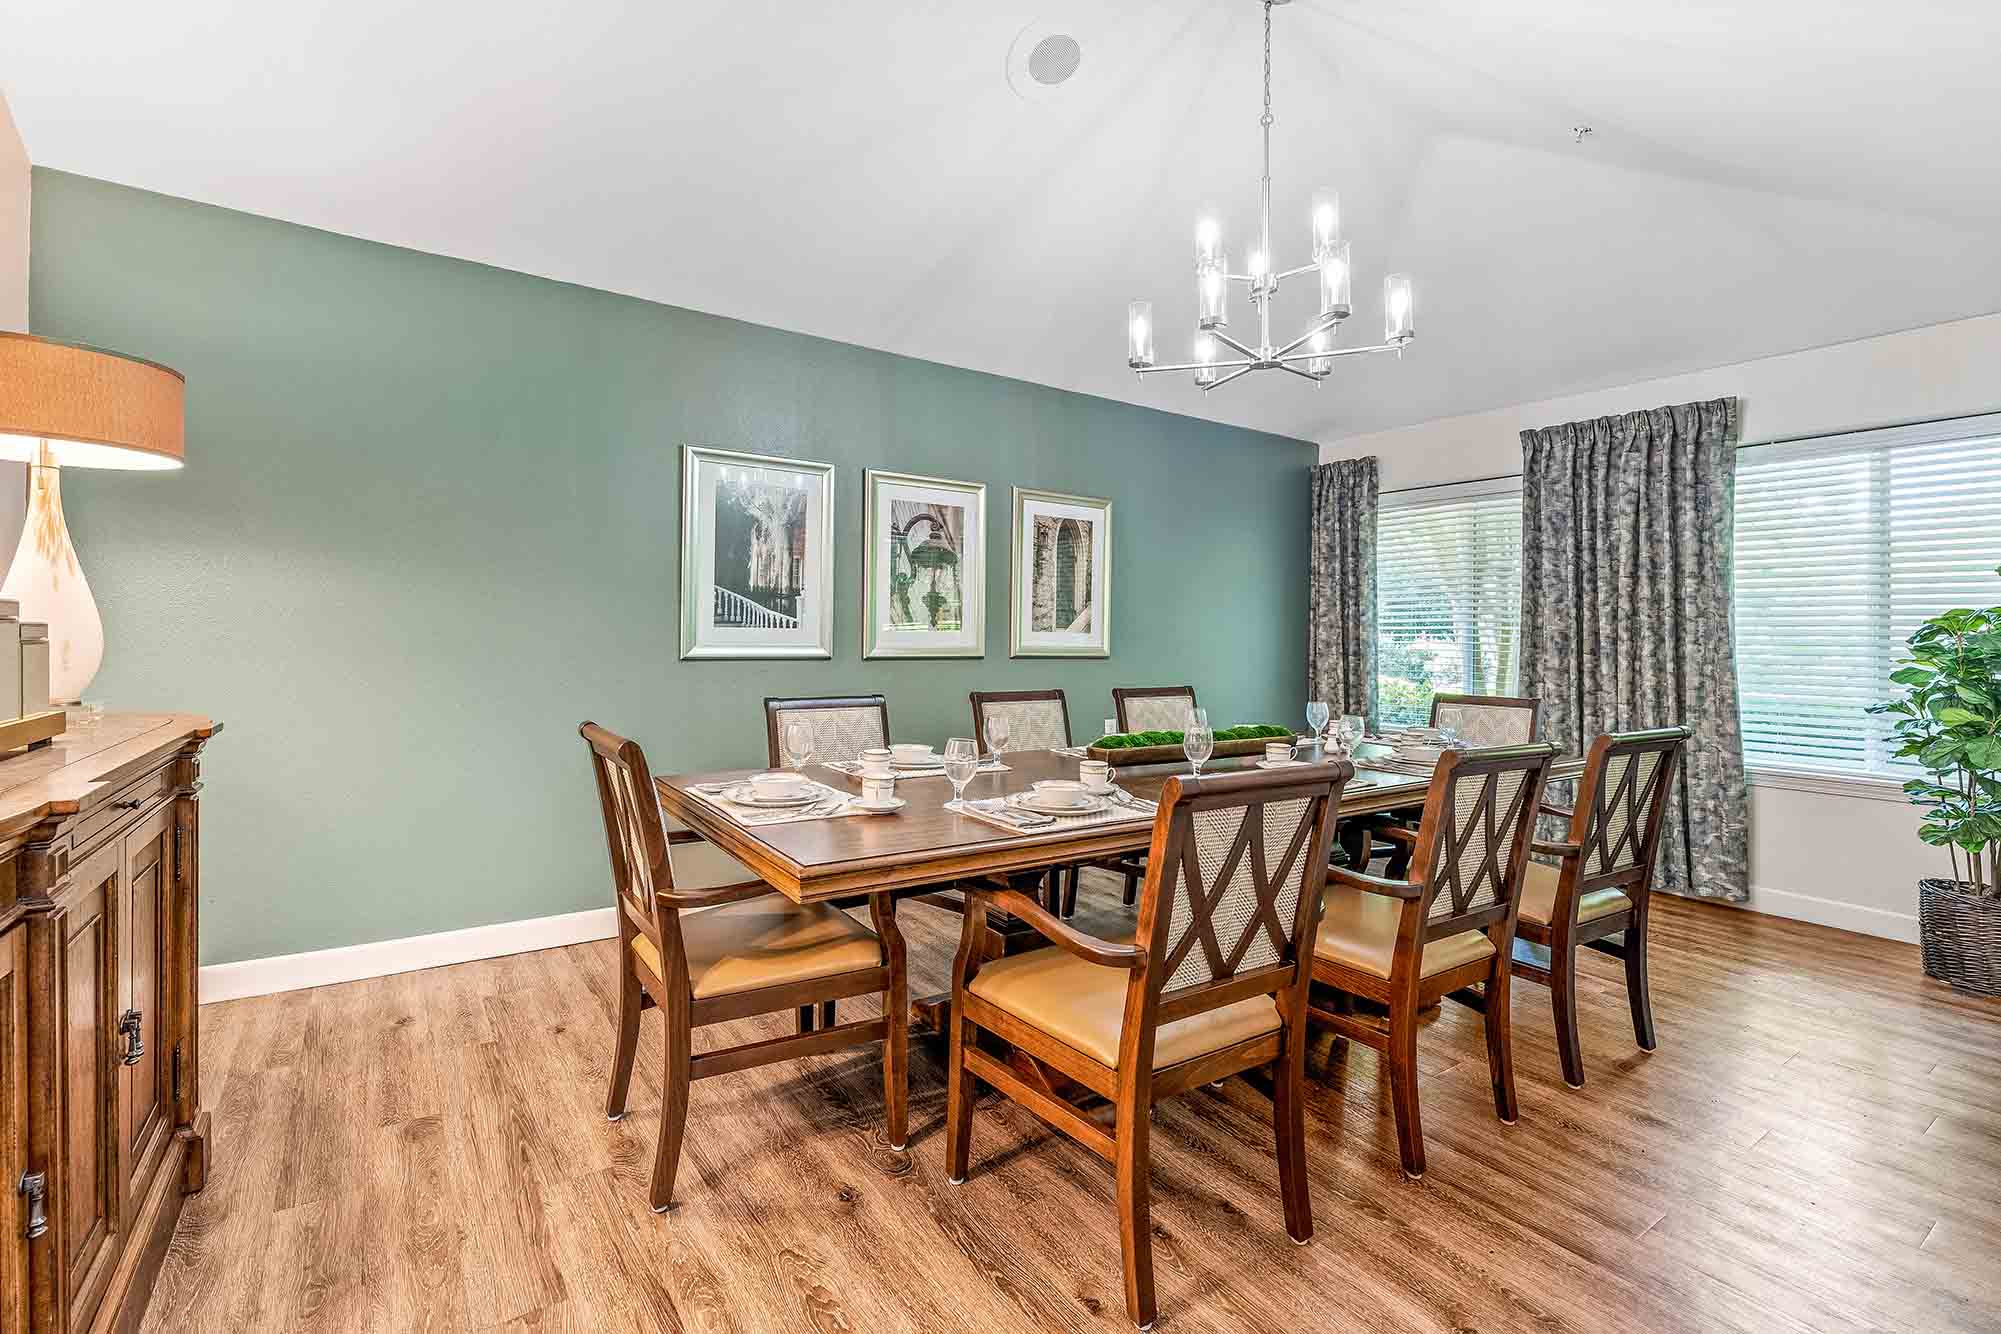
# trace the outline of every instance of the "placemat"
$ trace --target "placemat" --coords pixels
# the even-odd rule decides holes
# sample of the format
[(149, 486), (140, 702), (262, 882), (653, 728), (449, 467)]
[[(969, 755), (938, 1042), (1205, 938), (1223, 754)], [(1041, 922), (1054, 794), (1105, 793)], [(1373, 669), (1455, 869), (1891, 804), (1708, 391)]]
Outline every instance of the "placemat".
[[(942, 763), (937, 768), (895, 768), (890, 776), (898, 781), (946, 776)], [(824, 767), (855, 777), (863, 777), (860, 760), (829, 761)], [(1010, 767), (997, 760), (989, 759), (981, 763), (977, 773), (1007, 772)]]
[(695, 785), (687, 789), (700, 799), (721, 811), (737, 823), (746, 827), (753, 827), (836, 818), (857, 814), (851, 807), (851, 795), (822, 784), (808, 780), (811, 787), (817, 790), (819, 800), (816, 804), (788, 810), (772, 810), (731, 802), (721, 796), (722, 792), (741, 785), (735, 782)]
[(1019, 812), (1029, 818), (1027, 823), (1018, 821), (1016, 808), (1009, 806), (1004, 798), (992, 798), (961, 803), (961, 813), (1015, 833), (1054, 833), (1101, 825), (1153, 821), (1157, 808), (1156, 803), (1128, 795), (1128, 805), (1109, 801), (1104, 809), (1076, 816), (1043, 816), (1034, 812)]

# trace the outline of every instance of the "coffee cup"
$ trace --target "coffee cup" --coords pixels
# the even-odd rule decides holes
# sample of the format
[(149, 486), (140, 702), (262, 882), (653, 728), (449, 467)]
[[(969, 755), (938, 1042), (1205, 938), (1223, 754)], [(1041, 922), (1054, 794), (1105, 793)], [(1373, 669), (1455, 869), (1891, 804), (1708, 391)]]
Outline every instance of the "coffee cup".
[(872, 807), (887, 806), (895, 800), (895, 780), (890, 777), (865, 777), (862, 783), (861, 804)]
[(782, 799), (802, 795), (806, 787), (805, 781), (796, 774), (773, 772), (751, 776), (749, 785), (756, 796), (766, 799)]
[(874, 747), (861, 750), (858, 757), (863, 777), (889, 777), (892, 773), (892, 750), (887, 747)]
[(1288, 743), (1273, 741), (1266, 744), (1264, 757), (1267, 763), (1280, 764), (1289, 762), (1296, 758), (1298, 747)]
[(1105, 761), (1085, 760), (1079, 763), (1079, 778), (1086, 788), (1096, 792), (1102, 792), (1111, 786), (1110, 765)]
[(929, 744), (915, 743), (899, 743), (889, 747), (893, 760), (897, 763), (907, 765), (921, 765), (930, 762), (934, 757), (933, 749)]

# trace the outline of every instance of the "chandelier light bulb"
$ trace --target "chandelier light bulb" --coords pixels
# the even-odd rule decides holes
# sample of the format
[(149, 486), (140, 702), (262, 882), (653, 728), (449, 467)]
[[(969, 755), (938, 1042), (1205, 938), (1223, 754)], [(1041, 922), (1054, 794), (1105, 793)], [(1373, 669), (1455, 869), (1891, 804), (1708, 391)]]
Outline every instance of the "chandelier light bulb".
[(1207, 329), (1228, 326), (1227, 305), (1228, 286), (1227, 275), (1219, 254), (1198, 263), (1197, 273), (1198, 295), (1198, 328)]
[(1312, 252), (1316, 261), (1340, 239), (1340, 213), (1338, 192), (1324, 188), (1314, 193), (1312, 205)]
[(1195, 371), (1195, 381), (1198, 385), (1205, 386), (1215, 383), (1220, 372), (1211, 364), (1215, 359), (1218, 345), (1215, 339), (1207, 333), (1198, 333), (1194, 341), (1194, 351), (1197, 362), (1206, 363)]
[(1400, 343), (1414, 337), (1414, 302), (1411, 281), (1407, 274), (1390, 274), (1384, 280), (1385, 337), (1389, 343)]
[[(1314, 353), (1326, 353), (1332, 345), (1332, 336), (1329, 330), (1322, 329), (1315, 332), (1309, 340), (1308, 346)], [(1332, 370), (1333, 360), (1332, 356), (1316, 356), (1308, 361), (1306, 367), (1309, 374), (1320, 376), (1328, 374)]]
[(1221, 251), (1221, 237), (1220, 226), (1214, 218), (1203, 218), (1197, 224), (1196, 237), (1198, 262), (1209, 259), (1220, 259)]
[(1135, 301), (1129, 304), (1128, 324), (1129, 340), (1129, 367), (1136, 369), (1154, 364), (1153, 323), (1151, 301)]
[(1320, 310), (1322, 318), (1345, 319), (1351, 312), (1351, 291), (1352, 269), (1350, 261), (1350, 244), (1344, 240), (1338, 240), (1318, 251), (1316, 257), (1318, 267)]

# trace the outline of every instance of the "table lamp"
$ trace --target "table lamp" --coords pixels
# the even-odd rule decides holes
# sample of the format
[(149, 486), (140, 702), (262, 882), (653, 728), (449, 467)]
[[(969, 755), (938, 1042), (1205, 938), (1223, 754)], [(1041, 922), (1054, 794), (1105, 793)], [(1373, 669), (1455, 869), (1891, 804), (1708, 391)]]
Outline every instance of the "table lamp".
[(184, 456), (184, 379), (178, 372), (143, 359), (27, 335), (0, 332), (0, 458), (29, 465), (26, 522), (0, 597), (19, 601), (21, 619), (49, 625), (49, 692), (56, 702), (78, 701), (100, 667), (103, 651), (102, 622), (68, 533), (60, 499), (60, 470), (68, 466), (148, 471), (180, 469)]

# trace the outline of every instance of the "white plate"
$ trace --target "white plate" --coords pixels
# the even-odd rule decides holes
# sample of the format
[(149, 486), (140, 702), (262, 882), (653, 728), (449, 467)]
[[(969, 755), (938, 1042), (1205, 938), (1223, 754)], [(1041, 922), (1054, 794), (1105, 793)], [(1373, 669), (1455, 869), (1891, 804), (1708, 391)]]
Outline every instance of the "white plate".
[(1291, 760), (1275, 761), (1260, 758), (1256, 763), (1256, 767), (1267, 770), (1297, 767), (1309, 767), (1310, 762), (1295, 759)]
[(911, 762), (891, 760), (892, 769), (904, 771), (943, 771), (944, 765), (942, 758), (933, 758), (928, 760)]
[(891, 798), (887, 803), (873, 805), (854, 798), (848, 803), (848, 810), (865, 814), (889, 814), (904, 807), (907, 803), (905, 799)]
[(1104, 798), (1094, 796), (1084, 803), (1047, 803), (1036, 800), (1034, 793), (1016, 793), (1008, 799), (1010, 803), (1040, 814), (1067, 816), (1087, 815), (1105, 809)]
[(725, 799), (737, 804), (766, 809), (787, 809), (807, 806), (826, 799), (825, 793), (812, 792), (796, 797), (770, 798), (760, 796), (746, 784), (728, 790), (723, 794)]

